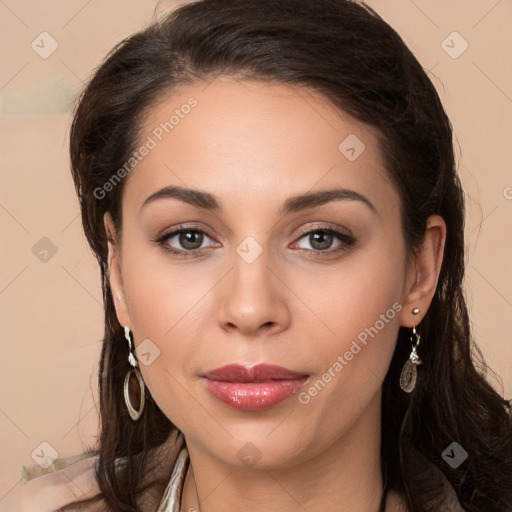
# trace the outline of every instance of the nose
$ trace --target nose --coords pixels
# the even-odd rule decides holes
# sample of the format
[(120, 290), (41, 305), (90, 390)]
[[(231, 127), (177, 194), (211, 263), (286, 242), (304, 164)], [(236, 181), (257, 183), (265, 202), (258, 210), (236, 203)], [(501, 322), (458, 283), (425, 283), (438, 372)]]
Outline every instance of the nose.
[(253, 337), (274, 335), (288, 328), (290, 321), (290, 314), (288, 302), (290, 292), (284, 282), (286, 278), (269, 257), (268, 250), (264, 250), (260, 256), (254, 261), (248, 262), (235, 253), (233, 259), (233, 267), (224, 280), (218, 291), (219, 295), (218, 323), (225, 330), (236, 331), (245, 336)]

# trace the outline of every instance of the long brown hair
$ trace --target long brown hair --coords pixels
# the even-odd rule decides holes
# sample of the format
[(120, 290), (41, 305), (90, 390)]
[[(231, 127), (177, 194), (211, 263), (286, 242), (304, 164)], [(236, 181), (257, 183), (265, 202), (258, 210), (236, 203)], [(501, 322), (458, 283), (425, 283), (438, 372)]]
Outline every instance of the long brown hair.
[[(118, 234), (122, 233), (121, 205), (123, 182), (99, 200), (96, 193), (129, 158), (139, 141), (142, 116), (163, 96), (184, 83), (226, 75), (310, 88), (330, 99), (335, 106), (378, 130), (387, 169), (401, 197), (403, 235), (411, 252), (421, 245), (429, 215), (440, 214), (447, 224), (447, 238), (442, 268), (433, 301), (421, 325), (422, 349), (417, 387), (410, 396), (398, 389), (399, 373), (410, 353), (409, 330), (401, 329), (389, 371), (383, 383), (381, 470), (387, 475), (387, 487), (404, 495), (411, 512), (441, 511), (446, 495), (432, 468), (438, 468), (452, 485), (463, 507), (468, 511), (512, 511), (512, 417), (509, 405), (484, 378), (485, 363), (471, 336), (467, 309), (462, 289), (464, 273), (464, 199), (455, 165), (451, 125), (432, 82), (399, 36), (371, 7), (346, 0), (204, 0), (186, 4), (116, 45), (81, 93), (74, 115), (70, 140), (71, 167), (80, 203), (84, 232), (101, 268), (105, 318), (105, 333), (99, 371), (101, 429), (96, 478), (101, 492), (98, 496), (110, 511), (141, 511), (142, 496), (150, 491), (160, 496), (173, 468), (160, 466), (160, 477), (149, 478), (157, 464), (153, 449), (163, 450), (174, 427), (148, 393), (144, 416), (136, 423), (130, 419), (123, 400), (123, 379), (129, 368), (126, 343), (114, 309), (107, 268), (107, 240), (103, 224), (105, 211), (112, 215)], [(468, 452), (468, 459), (454, 470), (440, 456), (454, 440)]]

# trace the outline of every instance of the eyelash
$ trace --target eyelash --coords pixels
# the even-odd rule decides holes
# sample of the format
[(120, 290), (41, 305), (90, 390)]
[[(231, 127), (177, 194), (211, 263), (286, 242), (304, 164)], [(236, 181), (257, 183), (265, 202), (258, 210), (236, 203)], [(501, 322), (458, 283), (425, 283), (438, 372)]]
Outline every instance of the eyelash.
[[(312, 229), (308, 229), (300, 232), (297, 242), (307, 235), (319, 232), (333, 235), (341, 241), (342, 245), (338, 248), (325, 250), (305, 249), (298, 249), (317, 255), (330, 255), (335, 252), (346, 250), (348, 246), (354, 245), (355, 241), (353, 237), (328, 226), (316, 226)], [(206, 235), (208, 238), (212, 238), (203, 230), (194, 227), (186, 226), (179, 226), (178, 228), (165, 234), (153, 241), (162, 247), (165, 252), (179, 258), (186, 258), (203, 253), (204, 249), (182, 250), (178, 250), (174, 248), (170, 248), (166, 243), (168, 239), (182, 233), (192, 232)]]

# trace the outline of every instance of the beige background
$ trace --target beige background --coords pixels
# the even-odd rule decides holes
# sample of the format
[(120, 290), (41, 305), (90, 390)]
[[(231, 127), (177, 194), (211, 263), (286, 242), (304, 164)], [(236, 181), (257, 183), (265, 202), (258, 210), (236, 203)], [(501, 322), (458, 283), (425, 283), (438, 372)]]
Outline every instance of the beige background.
[[(103, 329), (99, 270), (82, 233), (78, 206), (68, 166), (68, 135), (71, 101), (87, 78), (114, 44), (151, 20), (157, 0), (0, 0), (0, 149), (1, 153), (0, 226), (2, 241), (0, 265), (1, 356), (0, 361), (0, 511), (4, 497), (15, 494), (20, 485), (21, 465), (35, 465), (31, 455), (42, 442), (49, 443), (62, 458), (73, 455), (94, 444), (97, 425), (96, 403), (96, 371)], [(512, 2), (508, 0), (376, 0), (368, 2), (399, 32), (431, 75), (451, 118), (459, 146), (460, 173), (467, 193), (468, 297), (474, 334), (490, 366), (502, 377), (506, 397), (512, 397), (512, 143), (512, 57), (511, 40)], [(59, 44), (55, 52), (45, 60), (30, 46), (46, 30)], [(57, 253), (40, 253), (49, 247), (49, 238)], [(173, 2), (160, 2), (159, 11), (165, 11)], [(469, 44), (465, 52), (453, 58), (464, 46)]]

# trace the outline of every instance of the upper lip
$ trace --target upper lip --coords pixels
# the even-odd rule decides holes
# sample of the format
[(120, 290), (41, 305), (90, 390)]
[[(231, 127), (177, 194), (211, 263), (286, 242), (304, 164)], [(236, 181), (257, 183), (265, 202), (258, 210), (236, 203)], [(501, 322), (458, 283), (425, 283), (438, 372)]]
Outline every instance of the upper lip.
[(259, 382), (271, 380), (282, 380), (295, 379), (309, 375), (307, 374), (293, 371), (280, 366), (262, 363), (254, 366), (250, 366), (239, 364), (231, 364), (214, 369), (204, 374), (207, 379), (214, 380), (232, 382)]

